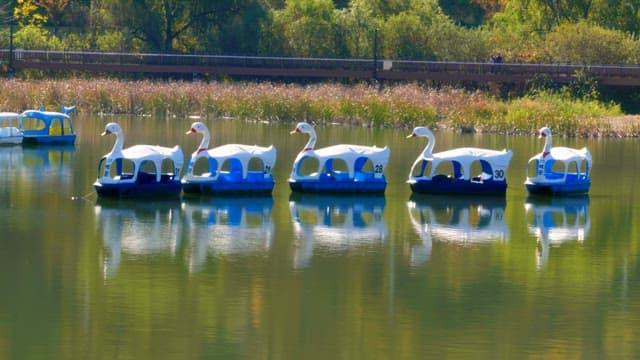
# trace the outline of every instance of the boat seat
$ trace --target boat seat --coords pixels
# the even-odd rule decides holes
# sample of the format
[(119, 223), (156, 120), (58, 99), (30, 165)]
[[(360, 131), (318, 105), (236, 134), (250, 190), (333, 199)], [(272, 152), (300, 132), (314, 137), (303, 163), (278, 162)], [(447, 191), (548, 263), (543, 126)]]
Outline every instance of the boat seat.
[(139, 184), (148, 184), (155, 183), (156, 181), (156, 175), (148, 172), (140, 171), (137, 178), (136, 183)]
[(454, 178), (449, 175), (439, 174), (432, 177), (432, 181), (437, 183), (450, 182), (454, 182), (455, 180)]

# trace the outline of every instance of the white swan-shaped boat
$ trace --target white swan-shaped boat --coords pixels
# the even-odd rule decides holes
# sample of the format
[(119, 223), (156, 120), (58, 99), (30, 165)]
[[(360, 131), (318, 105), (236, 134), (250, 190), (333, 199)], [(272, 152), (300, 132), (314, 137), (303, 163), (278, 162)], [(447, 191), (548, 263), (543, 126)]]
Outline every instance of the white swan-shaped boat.
[[(416, 127), (408, 137), (428, 137), (428, 142), (422, 153), (418, 156), (411, 168), (407, 182), (414, 193), (451, 194), (504, 194), (507, 188), (506, 175), (512, 154), (511, 150), (505, 150), (501, 151), (469, 147), (453, 149), (437, 153), (432, 152), (435, 145), (435, 138), (432, 132), (426, 127)], [(477, 176), (472, 176), (474, 171), (480, 172)]]
[[(204, 135), (198, 148), (192, 155), (188, 163), (186, 173), (182, 181), (184, 193), (223, 194), (270, 194), (274, 186), (272, 171), (276, 161), (276, 150), (273, 145), (266, 147), (236, 144), (229, 144), (209, 149), (210, 133), (206, 125), (201, 122), (194, 122), (187, 134), (198, 133)], [(196, 170), (198, 164), (200, 159), (206, 159), (206, 166), (198, 167), (203, 169), (202, 173)]]
[[(545, 138), (545, 144), (542, 152), (529, 159), (528, 164), (525, 185), (530, 194), (573, 194), (588, 193), (591, 184), (590, 173), (592, 166), (592, 158), (590, 153), (587, 148), (577, 149), (562, 147), (552, 147), (552, 139), (551, 130), (547, 127), (543, 127), (538, 132), (539, 138)], [(532, 172), (533, 176), (528, 176)]]
[[(137, 145), (123, 149), (124, 138), (123, 131), (118, 123), (108, 123), (102, 135), (116, 134), (116, 140), (112, 150), (100, 159), (98, 167), (98, 178), (94, 184), (95, 190), (99, 196), (116, 197), (142, 197), (146, 196), (159, 197), (179, 197), (181, 190), (180, 175), (184, 160), (180, 145), (172, 148), (159, 146), (143, 145)], [(171, 170), (163, 173), (163, 164), (165, 169)]]
[(294, 162), (289, 180), (289, 184), (292, 191), (301, 192), (311, 192), (346, 193), (361, 192), (380, 193), (385, 191), (386, 181), (384, 170), (389, 159), (390, 151), (388, 147), (380, 148), (373, 146), (366, 146), (343, 144), (318, 149), (314, 149), (317, 137), (313, 126), (301, 121), (291, 133), (305, 133), (309, 135), (309, 140), (303, 149), (297, 156)]

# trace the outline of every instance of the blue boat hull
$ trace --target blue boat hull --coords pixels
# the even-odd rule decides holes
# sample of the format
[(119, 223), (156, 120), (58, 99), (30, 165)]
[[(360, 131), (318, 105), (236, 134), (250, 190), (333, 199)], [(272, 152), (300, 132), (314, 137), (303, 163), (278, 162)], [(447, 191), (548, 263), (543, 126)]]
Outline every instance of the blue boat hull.
[(538, 183), (526, 182), (525, 185), (527, 190), (529, 194), (544, 195), (575, 195), (588, 193), (590, 186), (590, 182), (586, 182), (567, 184), (552, 184)]
[(76, 135), (64, 135), (60, 136), (40, 135), (29, 135), (25, 134), (23, 139), (23, 143), (28, 144), (74, 144), (76, 139)]
[(289, 184), (292, 191), (296, 192), (317, 193), (384, 193), (386, 186), (386, 180), (382, 179), (381, 180), (361, 181), (328, 181), (306, 180), (289, 180)]
[(140, 184), (127, 182), (111, 184), (106, 184), (98, 182), (94, 183), (94, 187), (98, 195), (102, 197), (125, 198), (138, 198), (142, 197), (165, 198), (175, 198), (179, 197), (182, 189), (182, 184), (177, 180), (173, 181), (148, 183)]
[(507, 187), (506, 181), (493, 181), (475, 182), (463, 180), (450, 180), (446, 181), (430, 180), (414, 180), (416, 181), (409, 182), (411, 190), (415, 193), (424, 194), (453, 194), (476, 195), (501, 195), (505, 194)]
[(221, 195), (240, 195), (244, 194), (249, 195), (264, 195), (271, 194), (274, 186), (274, 181), (250, 182), (243, 181), (231, 182), (221, 182), (217, 181), (203, 182), (202, 181), (194, 182), (184, 181), (182, 184), (182, 189), (185, 194)]

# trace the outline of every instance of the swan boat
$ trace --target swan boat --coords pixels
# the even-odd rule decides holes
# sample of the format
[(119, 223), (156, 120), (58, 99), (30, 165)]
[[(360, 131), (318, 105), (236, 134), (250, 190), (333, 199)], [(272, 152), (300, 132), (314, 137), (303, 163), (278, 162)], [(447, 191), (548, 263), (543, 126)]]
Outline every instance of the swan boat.
[[(441, 194), (455, 194), (496, 195), (505, 194), (507, 186), (506, 175), (512, 154), (511, 150), (505, 150), (501, 151), (469, 147), (453, 149), (436, 153), (432, 152), (435, 145), (435, 138), (432, 132), (426, 127), (416, 127), (408, 137), (428, 137), (428, 142), (422, 153), (418, 156), (411, 168), (407, 182), (414, 193)], [(470, 176), (475, 169), (481, 173), (476, 176)], [(445, 170), (451, 170), (451, 173), (446, 173)]]
[(75, 106), (67, 107), (62, 105), (62, 112), (58, 112), (41, 110), (27, 110), (20, 114), (18, 125), (24, 136), (23, 142), (29, 144), (74, 144), (76, 135), (71, 118), (69, 114), (74, 111)]
[(24, 135), (22, 131), (18, 127), (18, 121), (20, 114), (12, 112), (0, 112), (0, 144), (9, 144), (13, 145), (22, 143)]
[[(124, 136), (121, 127), (116, 123), (108, 123), (102, 135), (115, 134), (116, 140), (112, 150), (100, 159), (98, 167), (98, 178), (94, 184), (94, 188), (99, 196), (112, 197), (179, 197), (181, 190), (180, 175), (184, 160), (182, 149), (178, 145), (172, 148), (147, 145), (136, 145), (123, 150)], [(171, 170), (163, 172), (163, 168)]]
[[(200, 122), (194, 122), (187, 134), (201, 133), (203, 137), (198, 149), (192, 154), (187, 166), (186, 173), (182, 181), (182, 188), (185, 194), (207, 194), (211, 195), (234, 194), (271, 194), (274, 184), (272, 173), (276, 160), (276, 150), (273, 145), (266, 147), (236, 144), (229, 144), (209, 149), (210, 133), (206, 125)], [(199, 162), (206, 163), (205, 171), (201, 172), (195, 171)], [(258, 164), (259, 169), (250, 169), (252, 164)]]
[[(592, 158), (590, 153), (587, 148), (577, 149), (565, 147), (552, 147), (552, 139), (551, 130), (547, 127), (543, 127), (538, 132), (539, 138), (545, 138), (545, 144), (542, 152), (535, 155), (528, 160), (527, 175), (525, 186), (530, 194), (583, 194), (588, 192), (591, 184), (590, 173), (592, 166)], [(534, 175), (529, 176), (530, 172)]]
[(312, 125), (301, 121), (291, 133), (305, 133), (309, 135), (309, 140), (303, 149), (297, 156), (294, 162), (289, 180), (291, 191), (298, 192), (327, 193), (383, 193), (386, 188), (386, 179), (384, 173), (389, 157), (390, 151), (388, 147), (380, 148), (373, 146), (365, 146), (345, 144), (331, 146), (315, 150), (317, 135)]

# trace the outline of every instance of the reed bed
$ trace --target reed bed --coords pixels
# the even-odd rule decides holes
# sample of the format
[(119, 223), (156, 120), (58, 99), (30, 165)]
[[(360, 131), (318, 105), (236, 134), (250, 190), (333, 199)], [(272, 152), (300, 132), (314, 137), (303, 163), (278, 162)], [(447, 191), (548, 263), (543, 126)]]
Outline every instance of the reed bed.
[(622, 115), (619, 106), (591, 100), (575, 100), (559, 94), (544, 93), (503, 101), (481, 92), (471, 92), (453, 88), (432, 89), (413, 84), (388, 86), (380, 90), (376, 86), (331, 84), (309, 85), (294, 85), (266, 83), (127, 81), (107, 79), (70, 79), (33, 81), (1, 80), (4, 91), (0, 94), (1, 111), (17, 111), (37, 107), (56, 109), (62, 104), (76, 104), (79, 112), (94, 114), (121, 114), (181, 117), (196, 115), (206, 118), (230, 117), (240, 119), (290, 123), (300, 121), (319, 123), (342, 123), (357, 126), (384, 127), (410, 127), (418, 125), (446, 128), (462, 131), (514, 133), (531, 132), (542, 126), (553, 126), (554, 132), (566, 135), (589, 136), (612, 133), (605, 119)]

